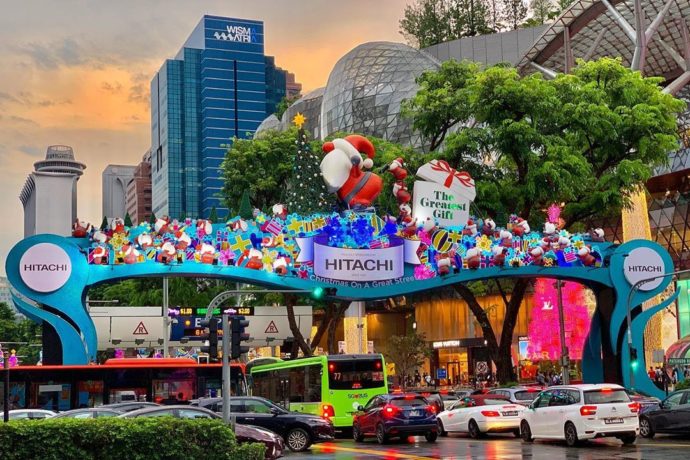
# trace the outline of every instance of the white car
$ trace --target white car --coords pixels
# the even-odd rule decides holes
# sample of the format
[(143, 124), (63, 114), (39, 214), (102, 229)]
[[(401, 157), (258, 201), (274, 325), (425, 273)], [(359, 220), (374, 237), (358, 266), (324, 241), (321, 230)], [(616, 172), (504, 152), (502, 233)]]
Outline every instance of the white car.
[(9, 411), (9, 420), (40, 420), (52, 417), (56, 415), (56, 412), (50, 410), (38, 409), (17, 409)]
[(441, 412), (437, 417), (438, 431), (441, 436), (445, 436), (449, 433), (454, 432), (468, 433), (474, 439), (479, 438), (488, 433), (513, 432), (517, 438), (520, 434), (520, 415), (525, 410), (524, 406), (516, 404), (499, 397), (493, 399), (484, 395), (466, 397), (458, 401), (448, 410)]
[(568, 446), (573, 446), (584, 440), (602, 437), (616, 437), (626, 445), (634, 443), (639, 430), (639, 403), (631, 401), (624, 388), (614, 384), (584, 384), (580, 385), (555, 386), (541, 392), (531, 405), (522, 413), (520, 425), (521, 436), (524, 442), (530, 442), (536, 439), (548, 439), (565, 440)]

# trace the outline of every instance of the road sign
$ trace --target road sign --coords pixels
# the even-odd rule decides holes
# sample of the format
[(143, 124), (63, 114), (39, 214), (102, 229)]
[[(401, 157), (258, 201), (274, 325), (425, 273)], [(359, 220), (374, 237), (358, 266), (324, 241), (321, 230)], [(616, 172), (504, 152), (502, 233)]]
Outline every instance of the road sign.
[(135, 335), (147, 335), (149, 334), (143, 322), (144, 321), (140, 321), (135, 329), (132, 334)]
[(671, 365), (690, 365), (690, 358), (669, 358), (668, 360), (668, 364)]
[(275, 324), (275, 323), (272, 319), (264, 331), (267, 334), (272, 333), (270, 334), (275, 334), (279, 333), (279, 331)]
[(446, 379), (447, 377), (447, 369), (443, 368), (439, 368), (438, 370), (437, 368), (437, 379)]

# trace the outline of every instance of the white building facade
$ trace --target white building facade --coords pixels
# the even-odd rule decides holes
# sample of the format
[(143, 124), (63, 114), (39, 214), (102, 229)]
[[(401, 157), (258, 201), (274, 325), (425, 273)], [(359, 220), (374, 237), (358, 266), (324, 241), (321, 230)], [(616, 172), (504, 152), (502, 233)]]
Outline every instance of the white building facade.
[(127, 211), (126, 199), (127, 197), (127, 187), (129, 183), (134, 177), (136, 166), (130, 165), (109, 165), (102, 171), (102, 212), (104, 216), (110, 219), (117, 217), (124, 218)]

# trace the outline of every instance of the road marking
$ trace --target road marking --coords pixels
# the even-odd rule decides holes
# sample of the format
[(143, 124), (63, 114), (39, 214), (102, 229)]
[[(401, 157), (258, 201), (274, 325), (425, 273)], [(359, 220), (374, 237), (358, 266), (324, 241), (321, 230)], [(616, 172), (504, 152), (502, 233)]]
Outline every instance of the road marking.
[(425, 457), (417, 455), (406, 454), (395, 452), (389, 449), (385, 450), (378, 450), (362, 448), (352, 448), (336, 446), (334, 443), (323, 443), (321, 444), (313, 445), (312, 449), (322, 450), (328, 452), (338, 451), (356, 453), (375, 455), (387, 459), (407, 459), (430, 460), (437, 460), (432, 457)]

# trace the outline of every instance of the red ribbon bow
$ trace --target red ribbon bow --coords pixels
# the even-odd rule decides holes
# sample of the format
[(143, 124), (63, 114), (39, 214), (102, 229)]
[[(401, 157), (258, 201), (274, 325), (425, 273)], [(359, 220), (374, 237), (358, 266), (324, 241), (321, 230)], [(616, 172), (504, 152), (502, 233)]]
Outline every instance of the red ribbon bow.
[(474, 185), (471, 176), (467, 172), (463, 171), (458, 171), (453, 168), (444, 160), (436, 160), (435, 164), (430, 162), (432, 170), (437, 171), (448, 173), (448, 176), (445, 181), (443, 185), (449, 189), (454, 179), (458, 179), (461, 184), (466, 187), (474, 187)]

